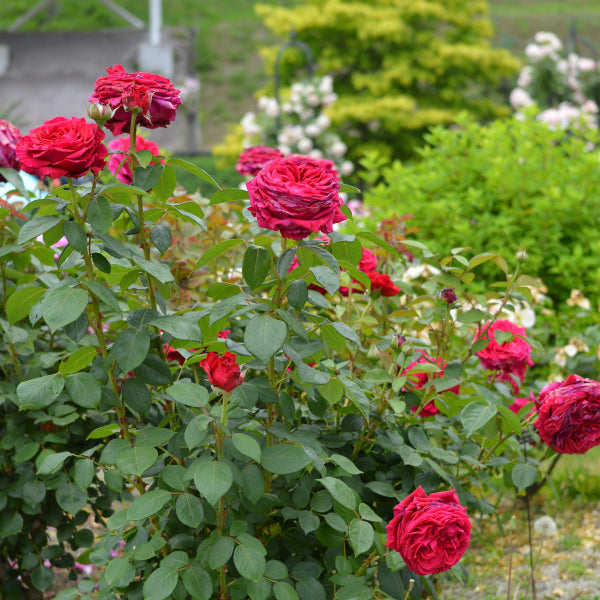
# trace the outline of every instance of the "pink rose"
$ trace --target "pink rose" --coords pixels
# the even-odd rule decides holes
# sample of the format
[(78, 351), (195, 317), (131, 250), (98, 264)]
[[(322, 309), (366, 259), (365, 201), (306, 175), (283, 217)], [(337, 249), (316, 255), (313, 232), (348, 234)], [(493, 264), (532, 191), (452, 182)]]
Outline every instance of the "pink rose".
[[(126, 184), (130, 184), (133, 179), (133, 174), (131, 168), (131, 158), (123, 162), (125, 155), (129, 150), (130, 144), (130, 139), (127, 135), (114, 139), (108, 144), (108, 148), (113, 153), (109, 155), (108, 166), (109, 171), (115, 175), (118, 180)], [(158, 146), (155, 142), (148, 140), (141, 136), (136, 136), (136, 151), (147, 150), (156, 156), (161, 154)], [(155, 160), (149, 164), (158, 164)], [(119, 171), (119, 164), (121, 167)]]
[[(20, 166), (16, 151), (17, 144), (21, 141), (22, 137), (19, 129), (6, 120), (0, 119), (0, 168), (10, 168), (15, 170), (19, 170)], [(0, 174), (0, 182), (7, 180)]]
[(265, 166), (267, 162), (275, 158), (280, 158), (284, 156), (278, 149), (260, 145), (252, 147), (243, 150), (239, 157), (235, 169), (242, 175), (248, 175), (255, 177), (261, 169)]
[[(525, 377), (527, 367), (534, 364), (530, 357), (531, 346), (523, 339), (526, 335), (526, 330), (507, 320), (497, 320), (488, 327), (482, 338), (488, 340), (488, 346), (477, 353), (483, 368), (491, 370), (500, 371), (498, 379), (510, 383), (517, 394), (519, 388), (511, 376), (515, 374), (522, 382)], [(495, 331), (511, 332), (513, 339), (498, 344), (494, 335)]]
[[(409, 377), (416, 377), (417, 381), (414, 384), (416, 389), (422, 389), (429, 381), (443, 377), (445, 368), (447, 363), (442, 363), (441, 357), (438, 357), (436, 361), (432, 360), (424, 351), (419, 350), (422, 356), (418, 360), (413, 362), (405, 369), (401, 373), (403, 376), (408, 374), (411, 370), (421, 364), (436, 364), (441, 370), (436, 373), (427, 372), (415, 373)], [(419, 414), (422, 417), (428, 417), (440, 413), (432, 399), (423, 407)], [(460, 393), (460, 386), (458, 385), (444, 391), (456, 394)], [(417, 407), (412, 405), (411, 410), (416, 413)]]
[(180, 93), (167, 78), (155, 74), (142, 72), (127, 73), (120, 64), (106, 69), (108, 75), (99, 78), (96, 82), (94, 91), (88, 100), (92, 103), (97, 103), (109, 106), (114, 111), (114, 115), (106, 121), (105, 126), (115, 135), (130, 132), (132, 110), (140, 109), (136, 117), (136, 123), (141, 126), (152, 129), (160, 127), (165, 127), (175, 120), (177, 108), (182, 102), (179, 96)]
[(544, 387), (537, 398), (535, 405), (538, 413), (538, 417), (534, 424), (542, 441), (559, 453), (576, 454), (585, 454), (590, 448), (600, 445), (600, 382), (576, 375), (570, 375), (565, 381), (555, 382)]
[(28, 135), (24, 136), (18, 145), (16, 151), (23, 170), (40, 178), (47, 176), (51, 178), (59, 178), (64, 176), (72, 178), (83, 177), (91, 171), (96, 174), (104, 168), (107, 150), (103, 143), (104, 134), (97, 125), (88, 123), (82, 118), (74, 118), (56, 117), (31, 130)]
[(335, 172), (322, 166), (318, 161), (303, 156), (290, 156), (269, 161), (256, 177), (247, 183), (250, 200), (250, 211), (257, 219), (259, 226), (280, 232), (282, 237), (300, 240), (315, 232), (331, 233), (334, 224), (343, 221), (347, 218), (338, 208), (343, 204), (339, 196), (340, 182)]
[(387, 526), (387, 546), (400, 554), (409, 569), (418, 575), (436, 574), (447, 570), (459, 561), (469, 545), (470, 539), (471, 525), (465, 509), (461, 504), (454, 490), (427, 495), (420, 486), (406, 498), (394, 507), (394, 517)]

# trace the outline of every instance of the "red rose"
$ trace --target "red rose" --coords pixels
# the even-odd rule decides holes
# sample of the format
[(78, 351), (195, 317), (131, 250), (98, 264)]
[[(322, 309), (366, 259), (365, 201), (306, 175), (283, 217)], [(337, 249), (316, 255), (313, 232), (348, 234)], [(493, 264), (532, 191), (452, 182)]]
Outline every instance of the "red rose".
[(535, 397), (533, 393), (530, 393), (530, 395), (528, 398), (524, 397), (515, 399), (515, 401), (508, 407), (513, 413), (517, 414), (524, 406), (530, 405), (530, 410), (526, 416), (529, 416), (535, 413), (534, 405)]
[(229, 392), (242, 383), (244, 378), (239, 365), (236, 362), (236, 356), (230, 352), (220, 355), (214, 352), (209, 352), (206, 358), (202, 360), (199, 364), (207, 373), (211, 385), (218, 387), (227, 392)]
[(552, 383), (543, 388), (538, 397), (535, 404), (538, 413), (538, 417), (534, 424), (543, 442), (559, 453), (576, 454), (585, 454), (590, 448), (600, 445), (600, 382), (576, 375), (571, 375), (564, 381)]
[(250, 211), (257, 219), (259, 226), (280, 232), (282, 237), (297, 240), (305, 238), (314, 232), (330, 233), (333, 229), (333, 224), (343, 221), (347, 218), (339, 209), (343, 202), (339, 196), (340, 182), (335, 172), (322, 166), (318, 161), (303, 156), (290, 156), (269, 161), (256, 177), (247, 183), (251, 206)]
[[(423, 350), (418, 350), (423, 355), (418, 360), (411, 363), (407, 368), (402, 371), (403, 376), (408, 374), (412, 369), (420, 364), (436, 364), (441, 370), (436, 373), (426, 372), (416, 373), (410, 376), (418, 378), (415, 384), (416, 389), (420, 389), (426, 385), (431, 379), (437, 379), (443, 377), (445, 368), (447, 363), (442, 363), (441, 357), (438, 357), (436, 361), (432, 360)], [(419, 416), (424, 417), (432, 416), (439, 413), (439, 412), (432, 399), (419, 411)], [(460, 393), (460, 386), (458, 385), (444, 391), (456, 394)], [(417, 407), (412, 405), (411, 410), (416, 413)]]
[[(126, 184), (130, 184), (133, 179), (133, 174), (131, 168), (131, 160), (123, 161), (125, 154), (129, 151), (130, 143), (130, 139), (127, 135), (113, 139), (108, 145), (109, 150), (113, 152), (109, 157), (108, 164), (108, 168), (116, 177), (120, 181)], [(160, 150), (157, 144), (140, 136), (136, 136), (136, 151), (147, 150), (151, 152), (154, 156), (160, 155)], [(155, 160), (150, 164), (158, 164)]]
[[(507, 320), (498, 320), (488, 327), (482, 339), (490, 340), (486, 348), (477, 353), (484, 368), (501, 372), (498, 378), (511, 384), (516, 394), (519, 388), (510, 374), (515, 375), (523, 382), (527, 367), (534, 364), (530, 357), (531, 347), (522, 337), (526, 337), (526, 330)], [(513, 339), (498, 344), (494, 335), (495, 330), (513, 333)]]
[[(6, 120), (0, 119), (0, 168), (10, 168), (15, 170), (19, 170), (20, 166), (16, 151), (17, 144), (21, 141), (22, 137), (19, 129)], [(0, 174), (0, 182), (7, 180)]]
[(47, 121), (39, 127), (31, 130), (28, 135), (24, 136), (17, 147), (17, 155), (23, 170), (40, 178), (47, 176), (51, 178), (59, 178), (64, 176), (72, 178), (82, 177), (92, 171), (95, 175), (104, 168), (107, 150), (102, 142), (105, 136), (96, 124), (87, 123), (84, 118), (73, 118), (57, 117)]
[(167, 360), (172, 361), (177, 361), (181, 367), (184, 365), (186, 359), (182, 356), (180, 352), (168, 344), (164, 344), (163, 347)]
[(155, 74), (142, 72), (126, 73), (121, 65), (116, 65), (107, 69), (108, 75), (99, 78), (96, 82), (94, 92), (88, 100), (92, 103), (99, 103), (108, 106), (116, 112), (104, 125), (115, 135), (130, 132), (131, 110), (137, 108), (142, 110), (136, 115), (136, 123), (141, 126), (152, 129), (169, 125), (175, 119), (177, 108), (182, 102), (179, 96), (180, 93), (167, 78)]
[(280, 158), (284, 156), (278, 149), (259, 145), (253, 147), (247, 148), (243, 150), (239, 157), (235, 169), (242, 175), (248, 175), (255, 177), (262, 168), (271, 160), (276, 158)]
[(387, 546), (399, 553), (410, 570), (421, 576), (446, 571), (459, 561), (469, 545), (471, 526), (465, 507), (461, 506), (455, 490), (433, 493), (429, 495), (420, 487), (394, 507), (394, 517), (387, 526)]
[(371, 282), (371, 291), (373, 292), (379, 290), (381, 291), (381, 295), (388, 297), (392, 297), (400, 293), (400, 288), (394, 284), (388, 275), (373, 271), (368, 273), (367, 274)]

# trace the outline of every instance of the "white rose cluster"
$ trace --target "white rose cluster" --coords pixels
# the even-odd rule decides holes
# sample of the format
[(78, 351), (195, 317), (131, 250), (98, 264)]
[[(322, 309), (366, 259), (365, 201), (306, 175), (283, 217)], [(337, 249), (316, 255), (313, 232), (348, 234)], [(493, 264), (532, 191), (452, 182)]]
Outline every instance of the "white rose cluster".
[(520, 119), (524, 118), (523, 110), (535, 104), (541, 109), (536, 118), (540, 121), (546, 123), (550, 129), (565, 129), (572, 126), (598, 127), (598, 117), (599, 107), (592, 97), (596, 96), (593, 87), (598, 85), (598, 64), (593, 58), (581, 56), (572, 51), (566, 52), (560, 39), (553, 32), (537, 32), (533, 41), (526, 46), (525, 55), (529, 62), (522, 68), (517, 81), (517, 87), (511, 91), (509, 99), (511, 105), (516, 112), (515, 116)]
[(337, 134), (330, 131), (331, 120), (324, 110), (336, 101), (337, 97), (333, 90), (333, 79), (329, 74), (306, 82), (296, 82), (291, 86), (288, 97), (280, 105), (275, 98), (263, 96), (257, 100), (257, 112), (247, 112), (241, 120), (244, 137), (243, 141), (244, 147), (256, 145), (264, 145), (276, 147), (284, 154), (305, 154), (317, 159), (326, 159), (333, 162), (341, 176), (349, 176), (354, 170), (353, 162), (345, 159), (347, 147)]

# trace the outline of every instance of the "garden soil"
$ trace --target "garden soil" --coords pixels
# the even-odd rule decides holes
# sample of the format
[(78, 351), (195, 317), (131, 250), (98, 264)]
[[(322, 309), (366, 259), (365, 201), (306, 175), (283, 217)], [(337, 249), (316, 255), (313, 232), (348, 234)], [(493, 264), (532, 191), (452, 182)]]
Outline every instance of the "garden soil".
[[(138, 30), (116, 29), (112, 30), (85, 32), (22, 32), (10, 33), (0, 30), (0, 45), (8, 45), (10, 58), (7, 72), (0, 76), (0, 114), (18, 126), (23, 134), (47, 120), (57, 116), (72, 117), (87, 117), (87, 101), (94, 88), (97, 78), (106, 74), (106, 67), (121, 63), (128, 72), (135, 71), (138, 47), (141, 42), (147, 41), (147, 32)], [(166, 150), (173, 152), (185, 151), (187, 122), (184, 115), (178, 115), (178, 119), (168, 128), (160, 128), (152, 131), (152, 139)], [(173, 30), (164, 31), (164, 40), (175, 48), (177, 72), (185, 72), (185, 41)]]

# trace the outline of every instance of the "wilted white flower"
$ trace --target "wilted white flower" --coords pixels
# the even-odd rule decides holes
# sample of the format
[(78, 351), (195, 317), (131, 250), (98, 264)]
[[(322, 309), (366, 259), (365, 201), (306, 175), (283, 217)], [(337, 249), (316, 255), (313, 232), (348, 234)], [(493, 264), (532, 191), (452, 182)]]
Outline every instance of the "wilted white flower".
[(577, 306), (586, 310), (591, 310), (591, 304), (589, 300), (585, 297), (581, 291), (577, 289), (573, 289), (571, 292), (570, 297), (567, 301), (568, 306)]
[(553, 537), (557, 532), (557, 527), (556, 523), (552, 517), (546, 515), (541, 517), (540, 517), (534, 521), (534, 531), (539, 535), (545, 537)]

